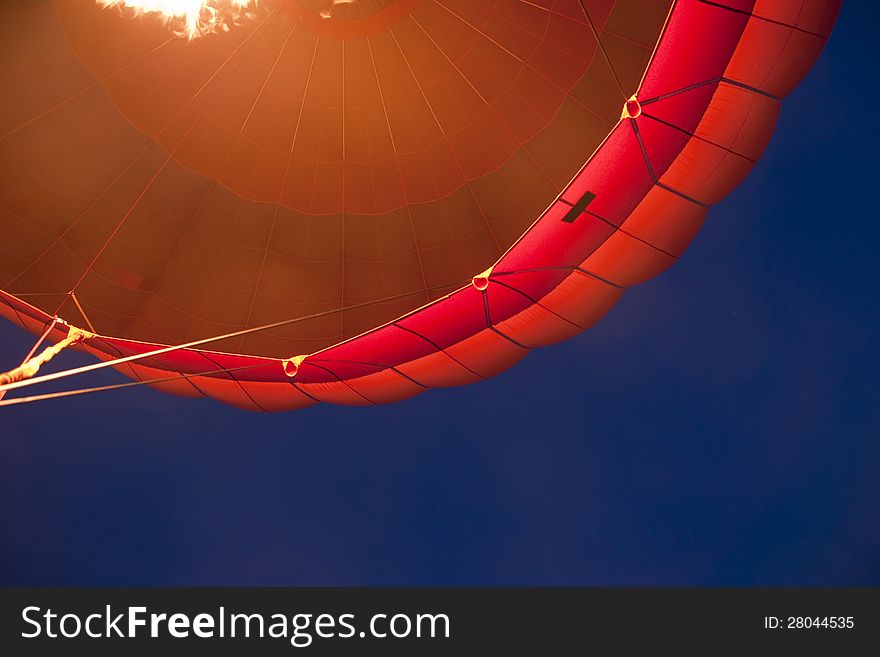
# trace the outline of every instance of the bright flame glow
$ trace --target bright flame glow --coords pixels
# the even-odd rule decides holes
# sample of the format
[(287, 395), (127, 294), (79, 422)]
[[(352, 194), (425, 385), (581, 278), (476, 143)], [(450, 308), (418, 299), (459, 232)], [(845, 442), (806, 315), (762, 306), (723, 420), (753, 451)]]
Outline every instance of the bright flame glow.
[(133, 9), (136, 14), (157, 14), (174, 28), (175, 33), (190, 39), (212, 33), (229, 31), (230, 24), (235, 24), (250, 16), (248, 9), (256, 7), (258, 0), (96, 0), (101, 6)]
[(333, 18), (334, 15), (333, 10), (336, 6), (350, 4), (351, 4), (356, 0), (332, 0), (330, 6), (326, 9), (318, 13), (323, 19), (327, 20)]

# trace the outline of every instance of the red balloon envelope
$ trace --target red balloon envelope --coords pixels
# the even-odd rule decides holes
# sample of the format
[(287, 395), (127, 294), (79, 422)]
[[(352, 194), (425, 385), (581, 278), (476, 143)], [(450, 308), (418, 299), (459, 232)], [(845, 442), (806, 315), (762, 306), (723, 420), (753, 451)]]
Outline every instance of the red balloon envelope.
[(431, 387), (477, 382), (509, 367), (533, 349), (570, 337), (595, 323), (629, 287), (660, 273), (681, 255), (713, 205), (741, 181), (763, 152), (783, 99), (816, 60), (834, 23), (839, 2), (815, 0), (203, 0), (9, 0), (0, 5), (0, 161), (0, 315), (53, 342), (62, 339), (73, 325), (85, 331), (76, 345), (141, 381), (177, 394), (212, 397), (247, 409), (277, 411), (320, 403), (367, 404), (401, 400)]

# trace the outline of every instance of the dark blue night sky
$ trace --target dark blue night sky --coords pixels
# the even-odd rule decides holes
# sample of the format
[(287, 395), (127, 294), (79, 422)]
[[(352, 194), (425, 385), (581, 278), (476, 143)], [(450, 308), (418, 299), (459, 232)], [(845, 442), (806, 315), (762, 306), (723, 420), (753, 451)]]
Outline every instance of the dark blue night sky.
[[(289, 414), (256, 415), (210, 402), (175, 398), (142, 388), (0, 410), (0, 583), (10, 585), (880, 585), (880, 274), (876, 199), (879, 145), (873, 112), (880, 99), (875, 81), (876, 11), (871, 2), (845, 5), (827, 49), (809, 76), (784, 104), (779, 127), (764, 157), (744, 184), (716, 208), (687, 254), (669, 272), (629, 293), (599, 326), (568, 342), (533, 353), (511, 371), (473, 387), (433, 391), (403, 403), (377, 408), (319, 407)], [(5, 322), (0, 327), (0, 368), (13, 367), (34, 339)], [(56, 359), (67, 366), (86, 360), (74, 353)]]

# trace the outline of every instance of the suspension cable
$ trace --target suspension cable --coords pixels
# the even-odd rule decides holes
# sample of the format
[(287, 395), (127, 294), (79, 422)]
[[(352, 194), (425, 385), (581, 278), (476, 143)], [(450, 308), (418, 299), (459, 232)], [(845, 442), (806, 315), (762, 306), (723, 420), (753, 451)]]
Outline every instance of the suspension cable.
[(173, 376), (158, 379), (133, 381), (94, 387), (68, 390), (42, 394), (5, 400), (0, 399), (0, 407), (30, 403), (52, 399), (76, 396), (119, 389), (164, 383), (201, 376), (209, 376), (217, 374), (229, 373), (252, 369), (264, 366), (260, 365), (250, 365), (233, 368), (229, 368), (193, 373), (180, 373)]
[[(23, 359), (20, 364), (20, 367), (25, 366), (28, 361), (30, 360), (52, 331), (59, 320), (57, 316), (51, 320), (42, 334), (34, 344), (28, 353)], [(7, 391), (0, 391), (0, 402), (4, 397)], [(0, 383), (2, 383), (2, 379), (0, 379)]]
[[(394, 295), (308, 315), (280, 321), (196, 340), (181, 344), (163, 347), (142, 353), (91, 364), (40, 376), (20, 380), (0, 381), (0, 392), (16, 389), (110, 367), (154, 357), (219, 341), (264, 331), (323, 317), (337, 313), (350, 311), (382, 303), (403, 299), (408, 297), (454, 287), (449, 285), (442, 285)], [(98, 337), (90, 334), (86, 337)], [(461, 285), (455, 287), (460, 289)]]
[[(4, 373), (0, 373), (0, 393), (4, 393), (17, 383), (22, 384), (33, 378), (42, 366), (67, 347), (76, 344), (94, 335), (71, 326), (65, 338), (53, 345), (48, 346), (40, 353), (27, 359), (22, 365)], [(40, 344), (52, 327), (49, 328), (37, 344)]]

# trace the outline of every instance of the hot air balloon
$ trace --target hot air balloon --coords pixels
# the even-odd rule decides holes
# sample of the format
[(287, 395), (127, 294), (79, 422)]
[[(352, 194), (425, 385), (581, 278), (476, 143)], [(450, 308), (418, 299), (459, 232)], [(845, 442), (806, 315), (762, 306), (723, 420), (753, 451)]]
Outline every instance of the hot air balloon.
[[(473, 383), (502, 372), (534, 349), (574, 336), (599, 320), (628, 289), (673, 265), (703, 223), (707, 210), (735, 187), (762, 156), (782, 101), (816, 60), (831, 30), (839, 2), (818, 0), (10, 0), (0, 6), (0, 90), (0, 314), (40, 338), (22, 366), (4, 374), (0, 393), (104, 367), (114, 367), (135, 380), (175, 394), (210, 398), (261, 412), (297, 409), (318, 403), (375, 404), (405, 399), (433, 387)], [(63, 348), (84, 350), (100, 360), (78, 369), (39, 375), (39, 368)]]

